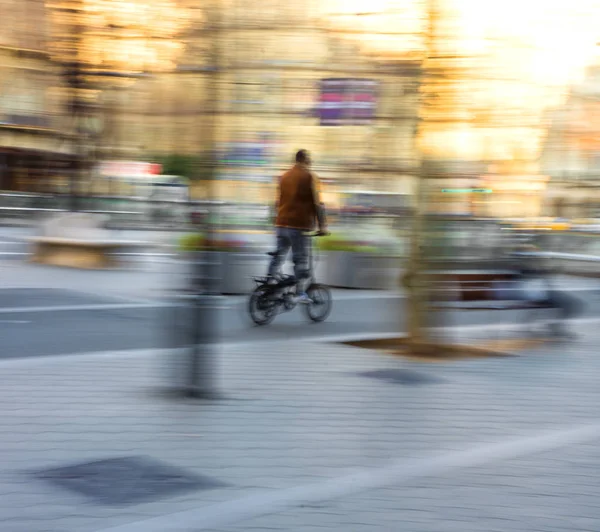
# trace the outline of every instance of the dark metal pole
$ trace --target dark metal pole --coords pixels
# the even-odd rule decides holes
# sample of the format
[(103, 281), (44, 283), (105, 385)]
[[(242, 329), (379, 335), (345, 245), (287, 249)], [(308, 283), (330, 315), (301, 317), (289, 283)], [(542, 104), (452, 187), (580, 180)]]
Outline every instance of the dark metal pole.
[[(187, 381), (187, 395), (204, 399), (212, 399), (216, 397), (215, 368), (216, 354), (215, 352), (218, 340), (218, 303), (221, 290), (220, 280), (222, 265), (221, 253), (211, 247), (214, 240), (216, 218), (213, 180), (217, 178), (218, 167), (217, 136), (217, 116), (219, 108), (219, 81), (222, 62), (220, 36), (220, 14), (221, 6), (215, 2), (210, 8), (208, 28), (212, 37), (212, 65), (206, 93), (211, 111), (208, 122), (209, 172), (207, 183), (207, 208), (203, 219), (202, 229), (205, 237), (204, 248), (196, 257), (192, 282), (194, 291), (192, 319), (192, 333), (189, 357), (189, 373)], [(204, 174), (203, 168), (197, 167), (199, 177)]]
[(69, 209), (72, 211), (78, 211), (78, 181), (81, 170), (81, 162), (82, 150), (80, 146), (81, 142), (81, 137), (79, 129), (80, 119), (80, 110), (79, 93), (81, 81), (81, 75), (80, 68), (78, 63), (72, 63), (66, 65), (65, 77), (69, 88), (69, 94), (68, 111), (72, 121), (73, 127), (72, 133), (73, 151), (73, 158), (72, 163), (69, 169)]
[(5, 190), (6, 182), (6, 178), (8, 167), (8, 161), (7, 163), (8, 156), (0, 152), (0, 192)]

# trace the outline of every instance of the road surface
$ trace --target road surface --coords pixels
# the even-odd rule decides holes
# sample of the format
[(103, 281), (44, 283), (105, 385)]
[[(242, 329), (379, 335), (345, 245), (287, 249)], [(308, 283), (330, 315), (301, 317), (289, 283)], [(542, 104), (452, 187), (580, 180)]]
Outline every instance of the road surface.
[[(8, 288), (0, 290), (0, 357), (7, 358), (81, 353), (82, 352), (172, 347), (186, 341), (192, 329), (193, 313), (187, 301), (160, 299), (143, 301), (57, 288)], [(256, 327), (246, 313), (246, 298), (217, 298), (211, 306), (210, 316), (215, 318), (215, 331), (217, 340), (228, 343), (240, 343), (284, 339), (319, 339), (339, 337), (397, 333), (404, 331), (405, 301), (401, 294), (394, 293), (334, 291), (334, 308), (326, 323), (314, 324), (308, 321), (300, 308), (278, 316), (270, 326)], [(476, 326), (503, 322), (518, 327), (525, 315), (518, 311), (493, 311), (454, 311), (445, 321), (445, 325)], [(588, 294), (587, 316), (600, 315), (600, 299), (596, 293)]]

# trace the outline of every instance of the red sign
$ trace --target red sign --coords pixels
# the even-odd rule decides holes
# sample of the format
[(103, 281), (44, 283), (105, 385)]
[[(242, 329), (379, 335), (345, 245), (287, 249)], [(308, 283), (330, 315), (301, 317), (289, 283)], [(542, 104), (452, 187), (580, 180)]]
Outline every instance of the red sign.
[(149, 175), (148, 176), (160, 175), (162, 168), (160, 164), (136, 161), (105, 161), (100, 164), (100, 173), (108, 177), (128, 177)]
[(376, 80), (366, 79), (329, 78), (320, 81), (320, 99), (318, 110), (321, 126), (362, 125), (371, 123), (375, 117), (378, 84)]

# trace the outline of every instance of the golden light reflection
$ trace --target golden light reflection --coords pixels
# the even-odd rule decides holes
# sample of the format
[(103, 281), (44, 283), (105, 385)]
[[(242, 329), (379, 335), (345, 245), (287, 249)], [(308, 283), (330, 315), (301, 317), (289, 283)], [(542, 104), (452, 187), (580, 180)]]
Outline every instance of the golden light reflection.
[[(444, 62), (453, 83), (431, 84), (426, 90), (437, 92), (434, 98), (429, 98), (423, 112), (426, 124), (421, 133), (420, 147), (428, 155), (451, 159), (485, 160), (538, 159), (548, 127), (545, 118), (548, 111), (564, 103), (570, 86), (583, 80), (586, 68), (597, 59), (597, 43), (600, 39), (600, 2), (596, 0), (552, 1), (542, 3), (517, 0), (486, 2), (479, 0), (402, 1), (398, 0), (329, 0), (323, 9), (331, 25), (348, 32), (352, 26), (361, 33), (347, 36), (359, 41), (366, 54), (402, 58), (426, 55), (426, 23), (429, 10), (437, 9), (437, 30), (432, 40), (435, 55), (454, 57)], [(467, 72), (452, 70), (460, 56), (462, 64), (470, 66)]]
[[(421, 122), (418, 140), (420, 154), (452, 162), (448, 166), (456, 169), (455, 161), (470, 163), (464, 168), (497, 168), (493, 175), (515, 175), (530, 180), (542, 170), (529, 164), (538, 160), (544, 147), (549, 126), (549, 112), (564, 104), (571, 87), (584, 79), (586, 68), (596, 61), (600, 29), (600, 0), (548, 1), (544, 3), (521, 0), (494, 2), (477, 0), (309, 0), (306, 19), (299, 18), (298, 29), (287, 17), (288, 12), (304, 11), (303, 5), (292, 10), (286, 0), (271, 0), (251, 11), (242, 1), (219, 0), (226, 19), (219, 33), (222, 45), (214, 48), (215, 30), (194, 33), (195, 46), (187, 49), (184, 63), (214, 67), (224, 73), (218, 97), (232, 110), (243, 109), (243, 116), (228, 116), (218, 134), (220, 144), (254, 142), (256, 131), (263, 127), (284, 146), (302, 137), (307, 147), (326, 152), (332, 166), (352, 151), (374, 166), (384, 160), (390, 168), (402, 161), (409, 174), (416, 167), (419, 153), (414, 148), (414, 127), (405, 125), (415, 119), (418, 95), (417, 68), (408, 72), (387, 67), (409, 62), (425, 67), (421, 86)], [(100, 69), (134, 73), (171, 70), (183, 56), (184, 40), (181, 36), (189, 22), (184, 0), (80, 0), (85, 8), (84, 40), (78, 51), (86, 64)], [(378, 78), (378, 67), (385, 62), (384, 88), (390, 92), (380, 99), (371, 134), (365, 126), (316, 132), (315, 120), (305, 119), (315, 103), (315, 73), (332, 56), (338, 69), (363, 69)], [(177, 92), (169, 85), (169, 99), (181, 103), (176, 123), (183, 124), (204, 99), (205, 79), (192, 91), (179, 85), (192, 96), (173, 96)], [(587, 135), (589, 144), (598, 143), (589, 113), (583, 111), (572, 134)], [(303, 118), (288, 127), (277, 124), (278, 104), (293, 116), (304, 110)], [(199, 143), (195, 128), (187, 127), (189, 152)], [(156, 125), (150, 144), (160, 146), (164, 129)], [(170, 145), (172, 150), (182, 149), (179, 131)], [(345, 143), (356, 147), (339, 156), (339, 146)], [(307, 71), (301, 75), (293, 70), (298, 63)], [(273, 30), (282, 21), (289, 22), (289, 27)], [(252, 66), (252, 72), (240, 70), (240, 65)], [(198, 10), (209, 10), (204, 2)], [(527, 190), (538, 190), (538, 183)]]
[[(179, 36), (187, 22), (188, 12), (173, 0), (81, 0), (79, 9), (74, 15), (72, 4), (67, 1), (57, 1), (50, 4), (50, 11), (53, 15), (54, 35), (53, 49), (54, 55), (63, 60), (68, 57), (96, 69), (136, 73), (151, 71), (162, 71), (174, 68), (178, 57), (184, 48)], [(79, 32), (78, 40), (72, 35), (75, 30)]]

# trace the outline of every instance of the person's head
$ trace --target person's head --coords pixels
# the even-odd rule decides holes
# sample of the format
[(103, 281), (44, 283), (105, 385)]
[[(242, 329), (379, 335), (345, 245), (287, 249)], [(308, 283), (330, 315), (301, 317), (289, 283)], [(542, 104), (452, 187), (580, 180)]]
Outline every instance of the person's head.
[(296, 153), (295, 160), (296, 163), (301, 164), (307, 165), (307, 166), (311, 164), (311, 160), (310, 155), (308, 151), (304, 149), (301, 149)]

